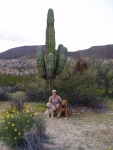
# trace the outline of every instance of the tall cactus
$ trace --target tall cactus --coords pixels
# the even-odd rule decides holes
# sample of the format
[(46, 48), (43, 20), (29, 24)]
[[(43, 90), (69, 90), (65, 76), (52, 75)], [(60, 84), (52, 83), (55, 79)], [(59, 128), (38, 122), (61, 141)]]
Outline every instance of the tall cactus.
[(46, 60), (44, 57), (44, 53), (41, 49), (41, 47), (39, 47), (38, 46), (36, 55), (37, 59), (37, 66), (39, 75), (43, 78), (51, 82), (51, 80), (55, 78), (55, 76), (60, 74), (63, 70), (65, 66), (67, 59), (67, 48), (65, 47), (61, 44), (58, 46), (57, 52), (55, 49), (55, 38), (54, 21), (54, 14), (52, 9), (49, 9), (48, 12), (47, 16), (47, 20), (46, 37)]
[(49, 53), (53, 53), (53, 54), (55, 58), (55, 37), (54, 22), (54, 14), (52, 9), (49, 9), (48, 12), (47, 17), (47, 21), (46, 36), (46, 65), (47, 63), (47, 58)]

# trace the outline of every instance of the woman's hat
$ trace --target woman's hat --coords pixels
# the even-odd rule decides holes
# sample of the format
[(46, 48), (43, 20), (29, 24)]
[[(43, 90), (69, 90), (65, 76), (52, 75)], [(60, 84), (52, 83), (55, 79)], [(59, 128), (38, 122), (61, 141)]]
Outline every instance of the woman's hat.
[(54, 88), (54, 90), (52, 90), (52, 93), (56, 93), (57, 92)]

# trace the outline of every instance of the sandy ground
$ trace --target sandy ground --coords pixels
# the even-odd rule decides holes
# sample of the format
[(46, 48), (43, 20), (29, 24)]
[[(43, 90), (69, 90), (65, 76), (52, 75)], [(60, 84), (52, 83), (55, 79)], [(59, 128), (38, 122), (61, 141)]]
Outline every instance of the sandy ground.
[(46, 134), (50, 136), (50, 140), (51, 142), (49, 147), (51, 147), (48, 149), (55, 150), (113, 150), (113, 114), (112, 112), (100, 113), (86, 112), (82, 110), (81, 112), (75, 111), (72, 116), (67, 119), (69, 120), (65, 120), (62, 118), (59, 119), (55, 118), (48, 118), (46, 119), (47, 123), (47, 127)]
[[(55, 116), (52, 120), (52, 118), (45, 118), (47, 127), (46, 131), (46, 135), (47, 135), (50, 137), (48, 141), (50, 142), (48, 144), (44, 144), (45, 148), (48, 148), (48, 150), (113, 150), (113, 112), (111, 111), (96, 113), (86, 108), (82, 109), (80, 108), (76, 109), (78, 108), (74, 109), (72, 109), (72, 113), (70, 117), (66, 120), (62, 119), (64, 118), (57, 119)], [(0, 143), (0, 150), (11, 150), (11, 149), (7, 147), (1, 142)]]
[(11, 150), (11, 149), (3, 144), (3, 142), (0, 142), (0, 150)]

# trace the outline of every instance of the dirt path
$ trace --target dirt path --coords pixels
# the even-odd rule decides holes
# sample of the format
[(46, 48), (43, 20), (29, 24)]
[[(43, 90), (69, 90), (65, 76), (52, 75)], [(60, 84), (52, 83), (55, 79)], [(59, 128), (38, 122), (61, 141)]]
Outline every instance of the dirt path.
[(50, 136), (50, 144), (49, 149), (54, 150), (109, 150), (113, 150), (113, 113), (99, 113), (87, 112), (89, 113), (83, 112), (85, 113), (81, 112), (80, 113), (76, 113), (66, 120), (65, 120), (62, 118), (59, 119), (55, 118), (46, 118), (47, 123), (47, 127), (46, 134)]

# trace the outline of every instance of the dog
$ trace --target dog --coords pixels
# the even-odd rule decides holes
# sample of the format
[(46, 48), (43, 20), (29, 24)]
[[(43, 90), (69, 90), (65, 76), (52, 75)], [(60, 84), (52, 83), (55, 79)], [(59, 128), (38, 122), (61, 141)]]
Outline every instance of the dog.
[(67, 105), (67, 101), (66, 100), (62, 100), (60, 107), (60, 110), (58, 114), (57, 118), (60, 118), (63, 112), (65, 113), (65, 118), (66, 120), (69, 116), (69, 113)]
[(53, 110), (52, 105), (49, 101), (46, 105), (46, 109), (45, 114), (46, 117), (50, 117), (50, 115), (53, 119), (53, 112), (54, 114)]

